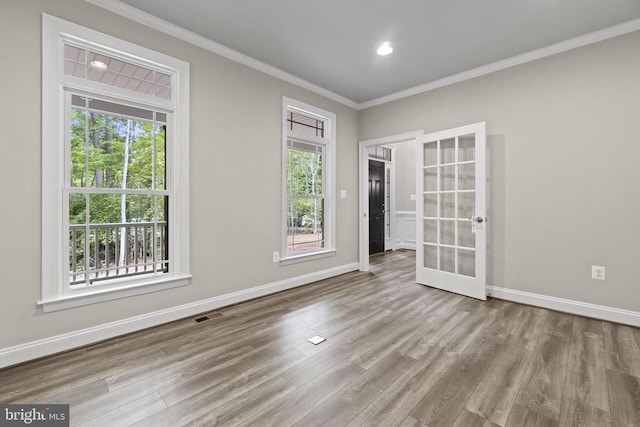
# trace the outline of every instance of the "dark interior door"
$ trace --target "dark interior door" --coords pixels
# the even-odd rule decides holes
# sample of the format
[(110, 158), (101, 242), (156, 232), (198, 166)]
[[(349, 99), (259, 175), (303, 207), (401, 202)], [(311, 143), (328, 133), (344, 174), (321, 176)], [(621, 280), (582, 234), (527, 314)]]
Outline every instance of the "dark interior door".
[(385, 163), (373, 160), (369, 160), (369, 254), (384, 252), (385, 238), (384, 240), (385, 212), (384, 202), (385, 196)]

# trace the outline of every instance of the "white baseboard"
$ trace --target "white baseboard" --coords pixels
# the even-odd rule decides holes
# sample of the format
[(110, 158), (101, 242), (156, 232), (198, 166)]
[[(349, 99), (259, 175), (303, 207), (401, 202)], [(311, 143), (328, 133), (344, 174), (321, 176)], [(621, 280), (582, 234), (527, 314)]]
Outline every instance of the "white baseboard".
[(501, 299), (540, 307), (587, 317), (640, 327), (640, 313), (616, 308), (549, 296), (493, 286), (486, 286), (490, 296)]
[(401, 249), (416, 250), (416, 246), (415, 242), (408, 242), (404, 241), (406, 242), (399, 242), (396, 244), (395, 249)]
[(0, 368), (9, 366), (79, 347), (128, 333), (155, 326), (251, 299), (311, 283), (331, 277), (358, 270), (360, 265), (357, 262), (267, 284), (236, 292), (133, 317), (51, 337), (6, 348), (0, 350)]

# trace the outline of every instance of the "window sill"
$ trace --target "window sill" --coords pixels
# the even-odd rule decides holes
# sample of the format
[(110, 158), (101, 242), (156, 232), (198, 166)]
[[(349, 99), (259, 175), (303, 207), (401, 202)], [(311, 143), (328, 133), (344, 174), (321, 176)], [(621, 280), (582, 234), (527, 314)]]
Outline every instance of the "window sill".
[(302, 262), (310, 261), (324, 258), (336, 255), (336, 249), (330, 249), (310, 253), (290, 256), (286, 258), (281, 258), (280, 265), (286, 266), (287, 265), (296, 264)]
[(44, 312), (51, 312), (91, 304), (133, 296), (188, 285), (190, 282), (190, 275), (154, 278), (146, 282), (128, 283), (116, 288), (96, 289), (76, 291), (56, 298), (37, 302)]

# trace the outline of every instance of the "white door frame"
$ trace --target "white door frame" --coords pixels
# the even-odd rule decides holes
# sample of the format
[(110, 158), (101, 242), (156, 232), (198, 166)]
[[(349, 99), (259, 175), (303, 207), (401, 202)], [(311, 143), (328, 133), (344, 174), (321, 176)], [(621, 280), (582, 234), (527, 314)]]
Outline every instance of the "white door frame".
[[(368, 151), (369, 147), (413, 141), (419, 136), (424, 134), (423, 130), (410, 132), (367, 140), (359, 141), (359, 265), (359, 271), (369, 271), (369, 205), (368, 182), (368, 162), (369, 158)], [(391, 213), (392, 235), (392, 240), (395, 241), (396, 230), (395, 229), (395, 203), (392, 202)]]
[[(395, 146), (392, 146), (391, 151), (391, 162), (385, 161), (385, 221), (384, 232), (385, 236), (384, 241), (384, 250), (395, 250), (396, 234), (396, 229), (395, 225), (396, 217), (396, 192), (397, 183), (396, 179)], [(389, 196), (389, 206), (386, 205), (387, 193)], [(390, 233), (387, 238), (387, 226), (389, 226)], [(394, 191), (390, 191), (392, 186), (393, 186)], [(388, 180), (389, 185), (387, 185), (387, 176)], [(387, 212), (389, 213), (387, 217)]]

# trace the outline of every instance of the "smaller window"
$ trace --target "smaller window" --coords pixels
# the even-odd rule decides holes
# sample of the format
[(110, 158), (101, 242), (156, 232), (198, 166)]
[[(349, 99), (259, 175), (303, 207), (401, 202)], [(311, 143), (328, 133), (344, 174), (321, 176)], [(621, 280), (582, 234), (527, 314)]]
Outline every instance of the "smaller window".
[(334, 132), (333, 127), (334, 115), (299, 102), (285, 99), (283, 130), (284, 143), (283, 192), (284, 225), (283, 230), (283, 259), (325, 252), (333, 250), (333, 208), (332, 173)]
[(380, 146), (373, 146), (368, 148), (369, 158), (383, 160), (381, 161), (386, 161), (390, 162), (392, 159), (391, 157), (392, 149)]
[(289, 111), (287, 118), (288, 129), (290, 133), (295, 134), (319, 137), (320, 138), (324, 138), (325, 121), (317, 117), (309, 116), (299, 112)]

